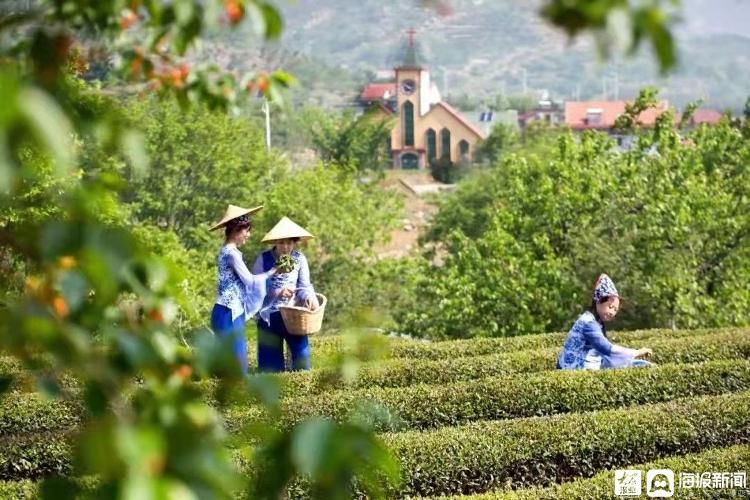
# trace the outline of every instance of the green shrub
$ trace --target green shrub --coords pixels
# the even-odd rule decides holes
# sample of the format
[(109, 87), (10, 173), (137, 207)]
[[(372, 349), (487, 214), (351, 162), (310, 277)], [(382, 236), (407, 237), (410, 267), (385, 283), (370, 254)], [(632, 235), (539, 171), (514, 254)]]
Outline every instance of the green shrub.
[[(392, 417), (371, 421), (377, 430), (423, 429), (455, 425), (477, 420), (495, 420), (579, 412), (667, 401), (687, 396), (714, 395), (750, 389), (750, 361), (714, 361), (706, 363), (681, 365), (665, 365), (647, 369), (607, 370), (597, 372), (580, 370), (548, 372), (540, 374), (506, 376), (442, 385), (421, 385), (409, 387), (385, 389), (378, 388), (334, 392), (330, 394), (289, 399), (282, 404), (280, 425), (289, 427), (311, 416), (326, 416), (344, 422), (359, 404), (379, 405), (390, 410)], [(228, 411), (228, 423), (232, 428), (259, 418), (258, 408), (234, 407)]]
[[(545, 333), (503, 338), (476, 338), (461, 340), (430, 342), (393, 337), (381, 337), (387, 346), (386, 355), (392, 359), (411, 359), (436, 360), (507, 353), (526, 350), (560, 347), (568, 333)], [(650, 340), (667, 340), (688, 337), (735, 333), (739, 336), (750, 335), (750, 329), (725, 328), (721, 329), (671, 330), (660, 329), (614, 332), (610, 335), (613, 341), (627, 344), (632, 342)], [(344, 335), (326, 335), (318, 337), (311, 337), (311, 345), (314, 366), (329, 366), (334, 358), (350, 349)], [(33, 387), (33, 378), (27, 373), (23, 373), (21, 366), (15, 358), (8, 356), (0, 356), (0, 376), (17, 376), (16, 386)], [(248, 343), (248, 356), (252, 368), (256, 362), (256, 345), (253, 337)], [(72, 387), (76, 385), (75, 380), (70, 377), (64, 377), (63, 382)], [(40, 360), (40, 367), (44, 366), (43, 360)]]
[[(334, 370), (327, 369), (282, 374), (278, 376), (282, 383), (282, 392), (285, 397), (318, 394), (328, 390), (380, 387), (401, 387), (423, 383), (443, 384), (509, 374), (537, 372), (554, 369), (560, 347), (462, 358), (449, 358), (441, 360), (420, 360), (398, 359), (363, 365), (356, 379), (350, 384), (345, 384)], [(650, 341), (648, 345), (654, 349), (653, 360), (657, 363), (690, 363), (721, 359), (744, 359), (750, 357), (750, 337), (744, 331), (730, 332), (720, 334)]]
[[(628, 469), (633, 469), (645, 471), (652, 469), (672, 469), (675, 473), (675, 498), (707, 498), (723, 499), (734, 495), (730, 490), (701, 488), (680, 490), (678, 480), (680, 472), (699, 473), (710, 471), (719, 472), (744, 471), (750, 461), (750, 445), (737, 445), (725, 448), (713, 449), (702, 452), (673, 457), (637, 465), (627, 465)], [(501, 490), (491, 493), (468, 496), (452, 497), (457, 499), (470, 500), (575, 500), (583, 498), (608, 498), (613, 497), (614, 469), (596, 474), (593, 478), (578, 480), (547, 488), (532, 488), (513, 491)]]
[(8, 480), (31, 479), (52, 475), (62, 475), (68, 473), (71, 469), (72, 441), (75, 436), (71, 433), (47, 432), (28, 436), (0, 437), (0, 480)]
[(0, 436), (25, 433), (31, 433), (70, 428), (79, 424), (83, 410), (81, 402), (68, 400), (63, 401), (46, 398), (38, 393), (11, 392), (0, 396)]
[[(507, 337), (476, 337), (468, 339), (439, 341), (435, 342), (394, 337), (381, 337), (388, 343), (387, 356), (396, 359), (406, 358), (413, 359), (444, 359), (450, 357), (465, 357), (523, 350), (546, 348), (561, 346), (568, 332), (556, 332)], [(730, 328), (706, 329), (684, 330), (656, 329), (612, 332), (608, 335), (616, 342), (625, 343), (650, 339), (669, 339), (735, 332), (739, 334), (750, 334), (750, 329)], [(316, 362), (319, 358), (327, 359), (347, 350), (347, 340), (345, 335), (310, 336), (314, 366), (322, 366)], [(256, 344), (253, 337), (248, 344), (248, 356), (252, 367), (257, 357)], [(363, 334), (379, 336), (379, 334)]]
[(383, 436), (387, 445), (400, 459), (403, 481), (399, 490), (391, 492), (393, 496), (459, 494), (482, 492), (501, 487), (545, 486), (578, 477), (589, 477), (602, 470), (649, 461), (670, 455), (691, 453), (710, 448), (750, 442), (750, 392), (735, 394), (685, 399), (672, 402), (625, 409), (496, 422), (482, 422), (431, 431), (417, 431)]
[(22, 368), (22, 364), (15, 358), (8, 355), (0, 355), (0, 376), (12, 375), (19, 372)]
[(466, 164), (455, 164), (448, 158), (441, 158), (430, 161), (429, 166), (431, 176), (437, 181), (448, 184), (452, 184), (457, 182), (468, 173), (469, 166)]
[[(41, 495), (42, 481), (20, 480), (16, 481), (0, 481), (0, 497), (4, 500), (31, 500), (39, 498)], [(87, 477), (83, 479), (76, 478), (70, 481), (84, 491), (92, 492), (98, 483), (94, 477)]]
[[(557, 347), (561, 347), (568, 333), (566, 332), (529, 335), (514, 337), (476, 337), (471, 339), (436, 342), (404, 341), (391, 344), (389, 355), (393, 358), (426, 359), (440, 359), (492, 354), (502, 352)], [(642, 330), (615, 332), (609, 335), (614, 342), (622, 343), (655, 339), (672, 339), (693, 336), (699, 336), (735, 332), (739, 334), (750, 335), (750, 329), (725, 328), (719, 329), (675, 330), (662, 329)], [(317, 348), (313, 343), (313, 349)]]
[(8, 500), (32, 500), (39, 497), (39, 485), (35, 482), (27, 480), (21, 480), (19, 481), (0, 481), (0, 498)]
[[(285, 422), (297, 421), (305, 415), (320, 414), (340, 419), (360, 400), (376, 401), (395, 411), (401, 420), (386, 420), (379, 424), (382, 429), (438, 426), (471, 420), (556, 413), (587, 407), (588, 402), (580, 400), (544, 399), (524, 400), (522, 389), (532, 383), (541, 388), (558, 387), (551, 394), (561, 391), (571, 397), (583, 398), (587, 392), (567, 393), (564, 386), (586, 385), (586, 380), (595, 380), (598, 385), (623, 379), (627, 387), (636, 386), (644, 377), (651, 385), (660, 383), (659, 373), (667, 371), (703, 373), (708, 378), (718, 376), (710, 368), (662, 367), (644, 374), (639, 372), (593, 374), (585, 372), (491, 379), (521, 373), (530, 374), (553, 369), (559, 348), (550, 348), (482, 356), (441, 360), (397, 360), (364, 364), (360, 377), (346, 386), (332, 369), (284, 374), (277, 377), (282, 383), (282, 393), (292, 401), (285, 403)], [(80, 402), (46, 400), (34, 393), (11, 393), (0, 398), (0, 436), (73, 427), (81, 420)], [(727, 331), (723, 333), (652, 341), (656, 363), (689, 363), (726, 359), (742, 359), (750, 357), (750, 338), (741, 331)], [(738, 374), (736, 379), (717, 381), (714, 385), (703, 379), (688, 380), (667, 385), (640, 389), (641, 401), (659, 401), (671, 398), (666, 396), (659, 400), (659, 391), (672, 389), (675, 396), (682, 386), (692, 394), (715, 394), (728, 390), (745, 388), (743, 380)], [(227, 425), (233, 429), (259, 413), (253, 406), (229, 410)], [(213, 401), (216, 381), (202, 381), (197, 384), (209, 401)], [(597, 400), (603, 408), (617, 405), (616, 401), (603, 396)], [(390, 389), (431, 383), (433, 387), (417, 387), (401, 390)], [(327, 398), (314, 396), (329, 390), (335, 390)], [(517, 406), (509, 407), (503, 398), (517, 402)]]
[[(0, 378), (8, 377), (12, 379), (12, 383), (11, 387), (15, 390), (36, 390), (36, 382), (40, 379), (48, 375), (49, 360), (42, 356), (36, 360), (37, 363), (36, 370), (32, 371), (27, 370), (23, 366), (16, 358), (6, 355), (4, 356), (0, 355)], [(74, 387), (78, 385), (74, 378), (68, 375), (61, 375), (59, 382), (68, 387)]]

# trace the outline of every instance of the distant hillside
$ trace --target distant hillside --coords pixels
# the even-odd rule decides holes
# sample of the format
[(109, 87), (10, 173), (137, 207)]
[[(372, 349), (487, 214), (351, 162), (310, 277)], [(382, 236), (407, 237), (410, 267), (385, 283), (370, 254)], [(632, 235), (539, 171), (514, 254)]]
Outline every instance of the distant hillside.
[(685, 22), (678, 26), (680, 68), (666, 79), (658, 77), (653, 57), (646, 48), (635, 58), (618, 57), (605, 64), (599, 63), (589, 38), (571, 45), (564, 36), (544, 23), (536, 13), (541, 0), (448, 0), (454, 13), (441, 17), (432, 10), (421, 8), (418, 0), (299, 0), (281, 3), (285, 24), (283, 39), (279, 43), (260, 49), (248, 25), (233, 33), (218, 35), (206, 44), (201, 57), (229, 67), (264, 69), (282, 68), (292, 71), (302, 82), (292, 98), (299, 104), (306, 102), (325, 107), (344, 107), (351, 103), (361, 86), (379, 69), (391, 68), (400, 57), (407, 29), (415, 28), (426, 61), (444, 96), (463, 103), (501, 94), (520, 94), (526, 89), (532, 96), (545, 89), (556, 99), (632, 98), (644, 85), (656, 85), (662, 89), (662, 96), (678, 106), (702, 97), (708, 106), (741, 110), (750, 90), (750, 2), (742, 0), (683, 0)]
[[(540, 1), (500, 0), (449, 0), (454, 14), (443, 17), (421, 7), (417, 0), (299, 0), (292, 4), (282, 4), (286, 25), (282, 44), (285, 49), (350, 72), (348, 83), (359, 84), (365, 72), (391, 67), (396, 58), (406, 30), (415, 27), (428, 63), (444, 94), (481, 96), (523, 92), (525, 71), (527, 91), (547, 89), (556, 98), (601, 98), (605, 91), (607, 97), (630, 98), (643, 85), (656, 84), (663, 88), (663, 96), (678, 105), (702, 97), (711, 106), (740, 108), (750, 91), (750, 7), (750, 3), (733, 0), (690, 0), (686, 2), (685, 14), (688, 21), (680, 29), (681, 66), (677, 73), (664, 80), (658, 78), (652, 56), (645, 51), (637, 57), (603, 65), (597, 63), (592, 45), (585, 40), (569, 47), (564, 37), (543, 23), (535, 12)], [(342, 90), (340, 78), (328, 78), (332, 95), (350, 98), (355, 89)], [(323, 79), (328, 71), (320, 66), (317, 73)], [(308, 85), (319, 85), (310, 79)]]

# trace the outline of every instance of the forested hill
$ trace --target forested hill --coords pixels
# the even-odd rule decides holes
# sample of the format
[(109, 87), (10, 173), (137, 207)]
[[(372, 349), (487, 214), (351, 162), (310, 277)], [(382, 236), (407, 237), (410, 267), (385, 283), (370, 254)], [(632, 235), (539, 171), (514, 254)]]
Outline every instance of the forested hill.
[[(348, 70), (358, 80), (366, 72), (391, 67), (403, 43), (405, 30), (415, 28), (426, 59), (445, 95), (479, 97), (501, 93), (516, 94), (524, 90), (524, 74), (528, 91), (547, 89), (556, 98), (601, 98), (605, 90), (607, 98), (631, 98), (643, 84), (657, 84), (663, 88), (663, 96), (677, 104), (700, 98), (715, 107), (741, 109), (749, 90), (750, 75), (750, 3), (733, 0), (684, 0), (684, 22), (678, 29), (681, 66), (677, 73), (666, 79), (659, 79), (652, 56), (647, 49), (634, 59), (622, 58), (607, 65), (598, 64), (590, 41), (584, 40), (571, 46), (562, 35), (545, 24), (537, 14), (540, 0), (446, 0), (452, 12), (441, 17), (434, 9), (424, 9), (420, 0), (299, 0), (280, 3), (285, 16), (283, 49), (316, 59), (332, 68)], [(329, 91), (339, 93), (343, 90), (333, 84)]]

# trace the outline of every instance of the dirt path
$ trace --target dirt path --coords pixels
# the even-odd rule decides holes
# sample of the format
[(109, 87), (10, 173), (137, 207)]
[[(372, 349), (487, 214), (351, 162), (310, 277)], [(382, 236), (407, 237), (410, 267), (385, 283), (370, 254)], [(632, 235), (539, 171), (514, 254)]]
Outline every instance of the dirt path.
[(391, 240), (377, 248), (377, 253), (380, 258), (386, 257), (397, 258), (406, 256), (417, 251), (419, 236), (436, 210), (436, 206), (425, 198), (424, 193), (420, 196), (419, 192), (437, 190), (441, 185), (435, 183), (429, 173), (423, 172), (407, 172), (394, 170), (386, 173), (386, 178), (383, 182), (384, 188), (397, 192), (403, 197), (404, 207), (400, 227), (391, 233)]

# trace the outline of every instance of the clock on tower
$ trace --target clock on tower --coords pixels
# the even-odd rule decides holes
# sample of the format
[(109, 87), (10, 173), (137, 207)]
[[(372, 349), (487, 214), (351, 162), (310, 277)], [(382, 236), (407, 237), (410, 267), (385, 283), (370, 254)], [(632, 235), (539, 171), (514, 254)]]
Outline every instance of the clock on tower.
[(407, 95), (411, 95), (415, 91), (416, 87), (416, 85), (415, 81), (410, 79), (405, 79), (401, 84), (401, 89), (403, 93)]

